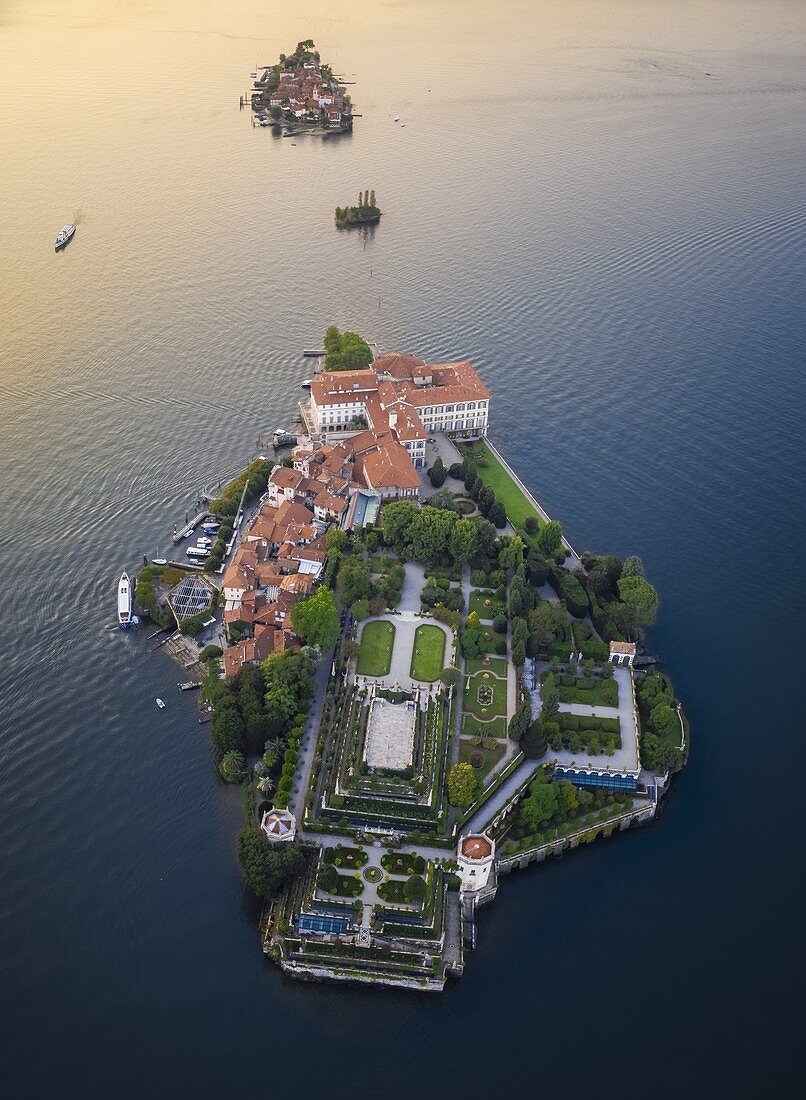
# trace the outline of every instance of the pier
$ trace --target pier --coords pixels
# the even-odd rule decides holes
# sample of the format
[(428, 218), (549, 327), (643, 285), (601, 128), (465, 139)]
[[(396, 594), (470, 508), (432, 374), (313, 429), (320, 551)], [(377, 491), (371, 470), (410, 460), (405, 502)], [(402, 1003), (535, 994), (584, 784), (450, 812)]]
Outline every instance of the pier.
[(187, 525), (177, 532), (175, 528), (172, 538), (175, 545), (184, 539), (191, 536), (195, 530), (209, 515), (209, 511), (203, 511), (194, 517)]

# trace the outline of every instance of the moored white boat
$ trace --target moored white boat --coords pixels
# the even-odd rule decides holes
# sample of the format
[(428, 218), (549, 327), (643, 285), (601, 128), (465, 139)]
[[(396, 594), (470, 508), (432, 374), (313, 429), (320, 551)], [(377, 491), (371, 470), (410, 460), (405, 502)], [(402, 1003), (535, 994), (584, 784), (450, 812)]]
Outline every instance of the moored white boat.
[(118, 588), (118, 621), (121, 628), (127, 629), (131, 626), (133, 621), (132, 610), (132, 598), (131, 583), (128, 575), (124, 572), (121, 576)]
[(156, 698), (156, 702), (157, 706), (161, 709), (164, 709), (166, 704), (165, 703), (161, 698)]
[(76, 231), (76, 224), (69, 224), (71, 225), (64, 226), (57, 235), (55, 241), (55, 250), (58, 251), (64, 248), (74, 235)]

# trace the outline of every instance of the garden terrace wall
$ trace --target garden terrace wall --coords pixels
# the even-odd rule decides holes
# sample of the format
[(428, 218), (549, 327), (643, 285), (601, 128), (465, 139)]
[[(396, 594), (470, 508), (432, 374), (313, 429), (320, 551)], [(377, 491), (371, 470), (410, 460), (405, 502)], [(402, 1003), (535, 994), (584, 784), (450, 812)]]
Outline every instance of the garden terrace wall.
[(528, 848), (496, 860), (496, 872), (504, 873), (525, 867), (530, 863), (543, 861), (548, 855), (558, 855), (567, 849), (571, 850), (583, 843), (589, 843), (600, 837), (609, 836), (617, 829), (621, 832), (636, 823), (642, 824), (654, 818), (656, 811), (656, 803), (646, 802), (641, 805), (614, 815), (602, 821), (590, 823), (573, 832), (554, 838), (532, 848)]

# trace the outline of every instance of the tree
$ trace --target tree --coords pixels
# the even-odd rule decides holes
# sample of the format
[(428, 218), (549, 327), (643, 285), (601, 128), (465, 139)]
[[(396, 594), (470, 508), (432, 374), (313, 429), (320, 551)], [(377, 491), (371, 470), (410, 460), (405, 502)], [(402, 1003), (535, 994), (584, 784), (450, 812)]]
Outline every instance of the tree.
[(305, 867), (307, 860), (304, 848), (295, 841), (272, 845), (262, 831), (255, 825), (250, 825), (241, 831), (238, 838), (238, 848), (239, 860), (245, 882), (258, 896), (269, 897), (281, 883), (299, 873)]
[(455, 512), (437, 509), (426, 506), (418, 510), (408, 529), (412, 556), (418, 561), (427, 564), (433, 564), (446, 552), (450, 535), (459, 518)]
[(525, 757), (529, 759), (540, 759), (545, 755), (548, 746), (544, 728), (540, 719), (535, 719), (527, 728), (520, 740), (520, 744)]
[(653, 733), (646, 733), (643, 737), (641, 743), (641, 763), (648, 769), (659, 772), (676, 771), (682, 766), (683, 758), (681, 750), (668, 742), (660, 740)]
[(270, 776), (264, 775), (265, 776), (260, 776), (257, 782), (257, 787), (261, 794), (270, 795), (273, 791), (275, 786), (274, 782)]
[(239, 750), (243, 746), (244, 732), (244, 724), (237, 707), (233, 704), (224, 708), (220, 703), (216, 706), (212, 726), (212, 738), (217, 748), (225, 753), (234, 750)]
[[(327, 354), (325, 364), (327, 371), (339, 371), (365, 369), (370, 365), (374, 357), (371, 349), (365, 340), (356, 333), (348, 331), (341, 333), (335, 325), (331, 325), (325, 331), (324, 344)], [(359, 200), (359, 206), (363, 205)]]
[(501, 529), (505, 527), (507, 523), (507, 518), (504, 507), (500, 502), (496, 501), (492, 506), (489, 513), (489, 518), (496, 528)]
[(555, 785), (547, 781), (534, 781), (530, 787), (530, 795), (521, 802), (519, 816), (521, 823), (534, 832), (544, 823), (552, 818), (557, 813), (558, 805), (557, 791)]
[(548, 672), (542, 682), (540, 694), (542, 709), (542, 714), (544, 718), (549, 718), (558, 713), (559, 709), (560, 700), (553, 673)]
[(509, 738), (513, 740), (520, 741), (532, 720), (531, 702), (528, 695), (523, 702), (519, 705), (509, 722), (508, 731)]
[(337, 590), (341, 601), (344, 606), (351, 606), (360, 600), (369, 598), (372, 594), (372, 580), (369, 568), (358, 557), (345, 557), (340, 567), (337, 582)]
[(464, 482), (465, 490), (469, 493), (474, 487), (478, 480), (478, 476), (474, 469), (471, 467), (466, 470), (464, 477)]
[(265, 704), (266, 716), (272, 733), (279, 733), (283, 731), (297, 710), (297, 700), (293, 689), (285, 684), (278, 682), (273, 684), (268, 688), (265, 698)]
[(384, 540), (388, 546), (400, 547), (409, 542), (409, 528), (419, 510), (417, 505), (408, 499), (387, 504), (383, 509), (381, 515)]
[(460, 681), (461, 675), (458, 669), (452, 666), (444, 668), (440, 674), (440, 680), (445, 686), (450, 688), (456, 686)]
[(634, 574), (625, 576), (623, 574), (618, 583), (618, 588), (622, 601), (634, 612), (637, 623), (647, 625), (655, 621), (658, 608), (658, 598), (657, 593), (653, 586), (642, 577)]
[(522, 564), (525, 545), (522, 539), (517, 535), (507, 537), (503, 537), (500, 541), (499, 560), (499, 567), (504, 570), (516, 569)]
[(310, 597), (294, 604), (291, 609), (291, 619), (295, 632), (309, 645), (318, 647), (325, 652), (334, 646), (339, 635), (339, 617), (333, 592), (322, 585), (318, 590)]
[(447, 487), (442, 487), (429, 498), (427, 502), (428, 506), (433, 508), (453, 511), (457, 511), (453, 491)]
[(650, 716), (650, 724), (653, 731), (660, 738), (674, 738), (679, 731), (679, 721), (673, 708), (667, 702), (661, 702), (653, 707)]
[(280, 119), (282, 115), (282, 108), (278, 105), (274, 105), (276, 106), (271, 107), (269, 112), (272, 118), (276, 121)]
[(462, 807), (468, 807), (475, 799), (478, 792), (479, 783), (473, 769), (469, 763), (456, 763), (448, 774), (448, 792), (451, 805)]
[(527, 534), (532, 535), (536, 534), (540, 528), (536, 517), (531, 515), (525, 519), (524, 525), (524, 529)]
[(403, 888), (404, 899), (411, 904), (421, 904), (425, 896), (425, 881), (419, 874), (412, 874), (405, 882)]
[(567, 625), (566, 615), (558, 601), (552, 600), (541, 600), (533, 611), (529, 612), (529, 624), (532, 632), (539, 644), (546, 644), (556, 637), (562, 632), (564, 638)]
[(560, 548), (562, 540), (562, 529), (559, 521), (550, 521), (542, 527), (537, 537), (537, 544), (539, 549), (545, 554), (549, 556), (554, 554)]
[(625, 559), (620, 575), (624, 578), (634, 576), (645, 578), (645, 573), (643, 563), (640, 557), (636, 555), (632, 555)]
[(522, 643), (525, 647), (529, 634), (529, 628), (525, 619), (521, 618), (515, 618), (512, 623), (512, 639), (513, 645), (516, 643)]
[(245, 777), (245, 759), (241, 752), (233, 750), (225, 753), (219, 765), (219, 770), (222, 777), (226, 782), (233, 783), (240, 783)]
[(478, 551), (483, 554), (488, 558), (494, 558), (496, 551), (497, 532), (495, 526), (482, 516), (476, 516), (470, 521), (475, 525)]
[(460, 518), (456, 522), (449, 536), (448, 549), (451, 556), (456, 563), (463, 563), (469, 560), (476, 551), (477, 541), (477, 529), (471, 520), (464, 518)]
[(484, 486), (479, 493), (477, 504), (482, 515), (488, 517), (491, 509), (495, 501), (495, 496), (493, 490), (487, 486)]
[(429, 478), (432, 484), (435, 488), (439, 488), (443, 486), (447, 476), (447, 472), (440, 456), (437, 457), (429, 472)]
[(348, 536), (346, 531), (332, 527), (325, 533), (324, 540), (325, 549), (330, 553), (337, 551), (344, 551), (348, 541)]
[(578, 808), (579, 804), (576, 789), (570, 781), (562, 779), (554, 783), (557, 795), (558, 807), (559, 814), (563, 816)]

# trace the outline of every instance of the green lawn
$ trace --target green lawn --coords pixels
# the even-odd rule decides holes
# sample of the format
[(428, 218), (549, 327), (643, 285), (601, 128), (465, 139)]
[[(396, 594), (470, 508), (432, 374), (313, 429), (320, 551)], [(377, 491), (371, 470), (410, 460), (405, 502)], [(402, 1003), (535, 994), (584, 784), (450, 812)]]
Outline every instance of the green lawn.
[(478, 778), (483, 781), (504, 755), (506, 751), (506, 745), (502, 743), (497, 745), (494, 749), (487, 749), (472, 745), (470, 739), (460, 738), (459, 761), (463, 763), (468, 761), (472, 752), (480, 752), (484, 757), (484, 762), (478, 769), (474, 769)]
[(414, 649), (411, 662), (410, 673), (413, 679), (425, 682), (433, 682), (437, 680), (444, 666), (445, 643), (445, 634), (440, 627), (425, 624), (418, 627), (415, 632)]
[(395, 634), (395, 626), (387, 620), (378, 620), (366, 623), (361, 633), (360, 649), (357, 662), (357, 671), (358, 675), (379, 676), (385, 676), (389, 671)]
[(475, 470), (485, 484), (494, 490), (496, 499), (503, 504), (507, 517), (515, 528), (522, 528), (527, 517), (534, 516), (541, 527), (544, 521), (513, 480), (510, 475), (483, 440), (479, 440), (470, 448), (460, 446), (460, 451), (481, 460), (484, 464), (475, 464)]
[[(498, 716), (506, 717), (507, 709), (507, 685), (505, 681), (481, 672), (469, 678), (465, 688), (463, 709), (466, 714), (470, 714), (479, 719), (488, 720)], [(484, 707), (479, 699), (479, 688), (488, 688), (492, 695), (491, 701)]]
[(507, 722), (505, 717), (501, 716), (496, 717), (489, 721), (480, 721), (469, 714), (464, 714), (462, 732), (466, 736), (480, 735), (484, 737), (493, 737), (499, 739), (507, 738)]
[[(562, 683), (562, 677), (555, 677), (560, 702), (566, 704), (577, 703), (592, 706), (618, 707), (618, 683), (614, 680), (603, 682), (596, 678), (577, 677), (575, 685), (571, 686)], [(541, 685), (547, 674), (547, 673), (543, 673), (541, 677)]]
[(507, 673), (507, 662), (505, 658), (499, 657), (491, 657), (489, 666), (485, 666), (483, 658), (470, 659), (466, 661), (466, 671), (469, 676), (482, 671), (489, 671), (495, 676), (505, 680)]
[[(468, 613), (475, 611), (479, 616), (480, 620), (491, 622), (495, 616), (505, 611), (504, 606), (496, 600), (493, 591), (475, 590), (470, 593)], [(490, 607), (484, 605), (486, 600), (490, 600)]]

